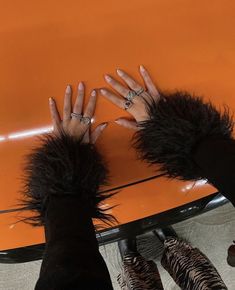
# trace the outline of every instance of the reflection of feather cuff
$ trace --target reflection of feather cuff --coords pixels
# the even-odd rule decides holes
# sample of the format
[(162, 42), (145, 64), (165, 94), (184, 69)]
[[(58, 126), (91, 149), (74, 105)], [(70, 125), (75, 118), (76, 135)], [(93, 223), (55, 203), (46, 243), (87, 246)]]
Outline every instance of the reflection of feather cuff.
[(33, 149), (33, 152), (26, 157), (26, 163), (24, 169), (25, 173), (24, 180), (24, 187), (22, 191), (24, 198), (23, 202), (24, 208), (36, 212), (36, 216), (25, 220), (34, 225), (45, 225), (45, 215), (48, 203), (51, 195), (62, 196), (76, 196), (87, 209), (90, 213), (91, 218), (110, 219), (110, 216), (105, 214), (103, 210), (98, 207), (99, 203), (113, 194), (98, 193), (99, 186), (107, 184), (107, 170), (101, 156), (93, 145), (89, 144), (82, 144), (80, 140), (74, 138), (62, 131), (60, 137), (50, 134), (45, 134), (38, 137), (43, 143), (39, 148)]
[(171, 94), (161, 94), (161, 98), (159, 102), (152, 100), (146, 104), (150, 119), (139, 123), (140, 130), (136, 134), (134, 138), (134, 146), (139, 150), (141, 158), (153, 164), (157, 163), (160, 164), (160, 170), (169, 177), (176, 177), (183, 180), (199, 179), (202, 177), (200, 170), (193, 160), (193, 152), (199, 142), (209, 136), (217, 136), (221, 139), (232, 139), (233, 122), (227, 107), (223, 113), (218, 111), (210, 102), (206, 103), (199, 97), (192, 96), (186, 92), (176, 92)]

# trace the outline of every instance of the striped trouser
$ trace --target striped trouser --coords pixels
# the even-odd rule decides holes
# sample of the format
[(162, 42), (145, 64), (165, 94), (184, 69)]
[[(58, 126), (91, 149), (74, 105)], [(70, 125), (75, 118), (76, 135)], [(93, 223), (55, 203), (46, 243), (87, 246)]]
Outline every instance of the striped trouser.
[[(179, 287), (184, 290), (221, 290), (228, 289), (225, 285), (216, 269), (207, 257), (196, 248), (194, 248), (189, 244), (184, 241), (174, 238), (168, 238), (164, 244), (164, 251), (161, 263), (163, 267), (167, 270)], [(156, 264), (152, 261), (145, 260), (139, 253), (134, 254), (126, 255), (123, 260), (123, 265), (122, 272), (118, 277), (118, 282), (122, 290), (164, 290)]]

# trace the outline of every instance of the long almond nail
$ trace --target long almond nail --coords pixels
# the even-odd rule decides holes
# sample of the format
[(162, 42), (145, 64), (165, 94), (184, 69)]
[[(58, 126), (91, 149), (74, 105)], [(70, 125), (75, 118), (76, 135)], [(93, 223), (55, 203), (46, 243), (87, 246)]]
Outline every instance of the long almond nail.
[(69, 85), (67, 85), (66, 89), (66, 93), (70, 93), (71, 91), (71, 86)]
[(94, 89), (91, 93), (91, 96), (96, 96), (96, 91)]
[(140, 71), (143, 72), (145, 71), (145, 69), (143, 65), (140, 65)]
[(106, 123), (102, 123), (101, 126), (102, 129), (106, 128), (108, 126), (108, 122), (104, 122)]
[(100, 90), (101, 94), (105, 95), (106, 94), (106, 90), (102, 89)]
[(116, 119), (115, 122), (115, 123), (120, 124), (120, 119)]
[(112, 78), (108, 75), (105, 75), (104, 77), (106, 81), (110, 82), (111, 80), (112, 82)]
[(84, 86), (82, 82), (79, 82), (78, 88), (79, 90), (83, 90), (84, 88)]
[(54, 102), (53, 98), (51, 96), (49, 99), (49, 103), (52, 105)]
[(118, 69), (117, 68), (117, 73), (119, 76), (123, 76), (124, 74), (124, 72), (122, 70)]

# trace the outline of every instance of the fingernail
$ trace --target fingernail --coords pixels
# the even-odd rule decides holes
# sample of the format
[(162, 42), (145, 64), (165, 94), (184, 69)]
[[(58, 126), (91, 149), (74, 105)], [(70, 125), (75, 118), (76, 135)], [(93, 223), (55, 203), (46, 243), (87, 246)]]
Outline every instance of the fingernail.
[(104, 122), (106, 123), (102, 123), (101, 126), (102, 129), (106, 128), (108, 126), (108, 122)]
[(105, 95), (106, 94), (106, 90), (102, 89), (100, 90), (101, 94)]
[(79, 88), (79, 90), (83, 90), (84, 88), (84, 86), (82, 82), (79, 82), (78, 90)]
[(115, 122), (115, 123), (120, 124), (120, 119), (116, 119)]
[(103, 76), (105, 77), (105, 78), (108, 82), (112, 81), (112, 78), (108, 75)]
[(145, 71), (145, 69), (143, 65), (140, 65), (140, 71), (143, 72)]
[(94, 89), (91, 93), (91, 96), (96, 96), (96, 91)]
[(70, 93), (71, 92), (71, 88), (70, 85), (67, 85), (66, 89), (66, 93)]
[(53, 98), (51, 96), (49, 99), (49, 103), (52, 104), (53, 104)]
[(118, 69), (117, 68), (117, 73), (119, 76), (123, 76), (124, 74), (124, 72), (122, 70)]

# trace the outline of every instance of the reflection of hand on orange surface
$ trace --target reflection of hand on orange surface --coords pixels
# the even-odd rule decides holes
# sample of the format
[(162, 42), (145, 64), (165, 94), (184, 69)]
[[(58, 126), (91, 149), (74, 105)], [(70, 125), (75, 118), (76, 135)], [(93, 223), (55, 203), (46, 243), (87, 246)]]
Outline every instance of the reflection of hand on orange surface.
[[(95, 90), (92, 91), (89, 102), (83, 113), (83, 104), (85, 91), (83, 83), (79, 82), (78, 91), (76, 99), (74, 106), (73, 111), (71, 110), (72, 106), (71, 97), (72, 99), (72, 91), (70, 86), (68, 85), (65, 92), (64, 102), (63, 117), (62, 121), (59, 113), (54, 99), (52, 98), (49, 99), (49, 105), (55, 134), (58, 135), (61, 130), (79, 139), (83, 136), (83, 143), (90, 143), (94, 144), (104, 129), (107, 127), (108, 123), (103, 123), (97, 126), (95, 130), (91, 134), (90, 129), (91, 120), (94, 114), (96, 105), (96, 96), (97, 94)], [(71, 118), (71, 113), (75, 114)]]
[[(125, 86), (118, 81), (108, 75), (105, 75), (105, 79), (108, 84), (117, 92), (115, 93), (110, 90), (105, 88), (101, 88), (100, 91), (101, 94), (119, 107), (125, 109), (125, 104), (127, 100), (129, 91), (137, 92), (138, 95), (134, 96), (131, 102), (132, 103), (128, 110), (129, 113), (133, 116), (135, 120), (131, 121), (124, 118), (120, 118), (115, 122), (125, 127), (137, 130), (137, 122), (148, 120), (149, 116), (146, 109), (146, 101), (150, 101), (152, 98), (156, 100), (160, 98), (159, 93), (150, 76), (146, 69), (142, 66), (140, 66), (140, 73), (143, 79), (146, 88), (144, 88), (136, 81), (124, 71), (119, 69), (118, 68), (117, 73), (127, 86)], [(139, 90), (140, 94), (138, 94)]]

